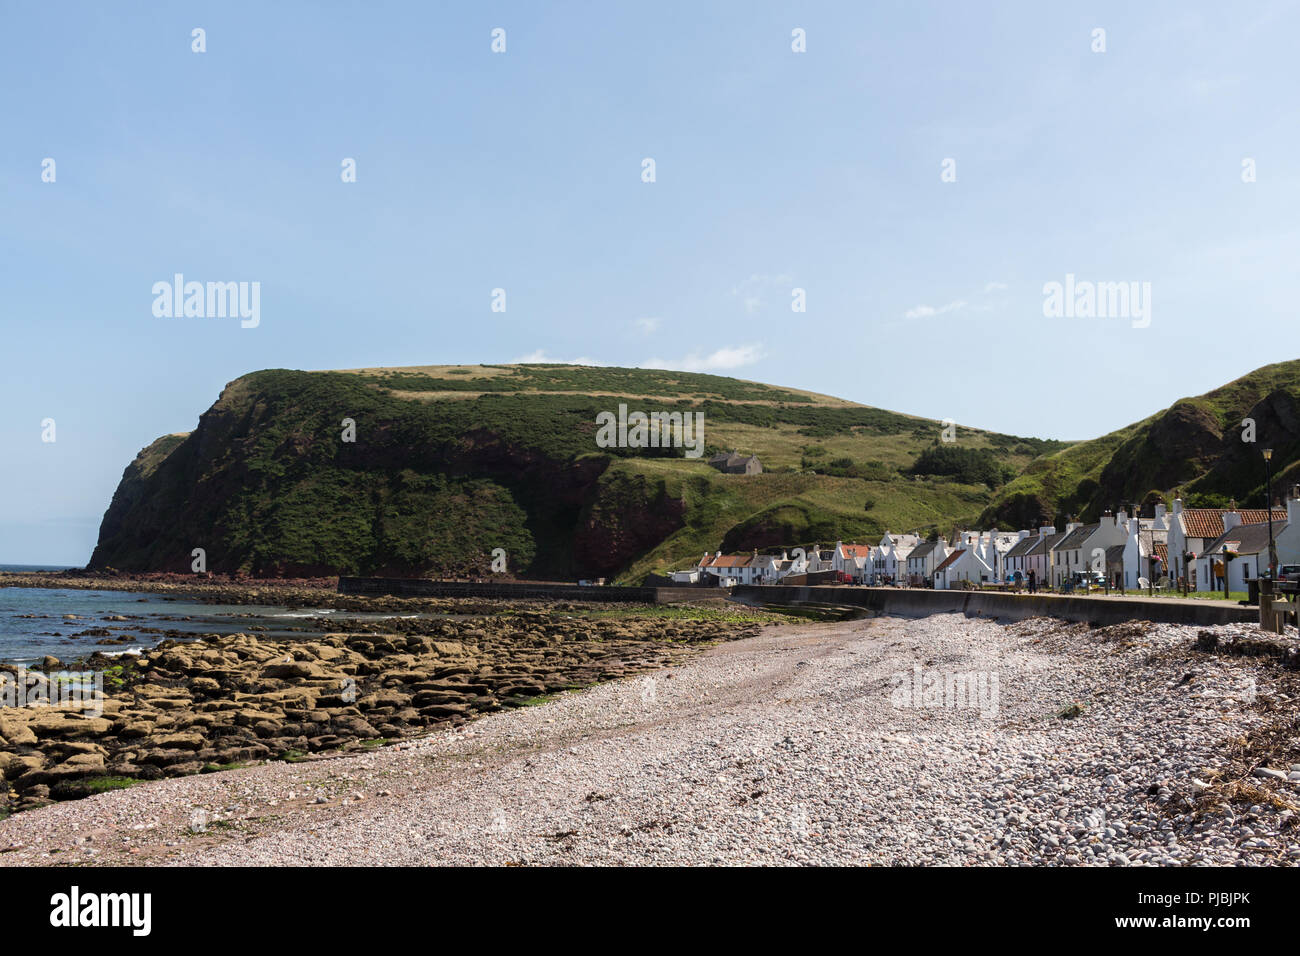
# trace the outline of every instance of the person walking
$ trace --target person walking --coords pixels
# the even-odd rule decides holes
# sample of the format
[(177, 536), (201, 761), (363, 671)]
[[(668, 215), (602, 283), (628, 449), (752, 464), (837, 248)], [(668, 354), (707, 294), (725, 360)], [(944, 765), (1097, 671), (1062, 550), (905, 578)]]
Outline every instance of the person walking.
[(1037, 589), (1037, 576), (1036, 569), (1031, 568), (1028, 573), (1028, 588), (1030, 594), (1035, 594)]

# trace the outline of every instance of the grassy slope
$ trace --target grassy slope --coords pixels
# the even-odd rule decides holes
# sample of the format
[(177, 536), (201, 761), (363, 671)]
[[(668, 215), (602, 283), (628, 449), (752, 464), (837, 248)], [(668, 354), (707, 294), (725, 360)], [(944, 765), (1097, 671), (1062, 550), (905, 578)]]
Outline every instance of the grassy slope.
[[(769, 516), (774, 524), (792, 530), (776, 539), (788, 545), (831, 544), (838, 537), (846, 541), (875, 541), (884, 530), (945, 528), (955, 523), (969, 524), (989, 497), (987, 488), (933, 479), (902, 479), (885, 482), (797, 473), (750, 476), (724, 476), (704, 464), (626, 460), (617, 462), (607, 475), (634, 473), (655, 476), (666, 483), (670, 496), (684, 498), (688, 503), (688, 524), (638, 559), (626, 572), (629, 580), (638, 580), (648, 573), (678, 567), (722, 546), (734, 529), (743, 529), (748, 520)], [(869, 513), (862, 507), (868, 498), (875, 504)]]
[[(707, 374), (620, 368), (519, 365), (511, 366), (429, 366), (395, 369), (348, 370), (369, 385), (390, 389), (395, 396), (426, 402), (450, 401), (489, 394), (553, 396), (568, 395), (611, 399), (598, 406), (613, 411), (620, 401), (629, 403), (629, 410), (657, 408), (656, 402), (706, 412), (706, 441), (712, 447), (758, 454), (767, 470), (800, 467), (805, 448), (820, 448), (815, 457), (830, 459), (847, 456), (859, 461), (878, 460), (892, 467), (906, 467), (938, 437), (941, 425), (936, 421), (856, 404), (835, 397)], [(1032, 440), (961, 427), (957, 435), (963, 446), (1007, 449), (1002, 459), (1021, 468), (1036, 456), (1038, 447)]]
[[(192, 436), (169, 436), (142, 453), (107, 515), (94, 562), (129, 569), (186, 566), (191, 546), (205, 545), (212, 565), (262, 573), (336, 569), (346, 572), (409, 568), (445, 569), (463, 552), (482, 570), (491, 546), (507, 546), (515, 570), (531, 559), (536, 573), (581, 572), (594, 556), (613, 546), (629, 557), (616, 569), (625, 580), (687, 562), (724, 544), (799, 544), (969, 523), (992, 498), (989, 488), (899, 475), (939, 435), (940, 423), (801, 391), (711, 375), (650, 370), (556, 366), (427, 366), (417, 368), (336, 372), (264, 370), (231, 382)], [(633, 410), (703, 411), (707, 448), (757, 453), (766, 467), (764, 476), (722, 476), (702, 461), (595, 447), (595, 415), (624, 402)], [(962, 446), (992, 449), (1000, 462), (1019, 470), (1045, 445), (1034, 440), (960, 429)], [(838, 459), (870, 466), (871, 479), (812, 473)], [(339, 444), (343, 417), (357, 420), (357, 444)], [(573, 488), (583, 497), (562, 501)]]
[[(210, 554), (223, 551), (246, 570), (327, 567), (364, 571), (394, 557), (394, 567), (443, 566), (472, 551), (481, 567), (489, 547), (499, 544), (551, 573), (565, 573), (614, 545), (629, 556), (616, 570), (627, 581), (695, 560), (706, 549), (871, 539), (885, 529), (926, 531), (975, 524), (1020, 527), (1137, 499), (1153, 489), (1239, 497), (1243, 502), (1263, 496), (1257, 447), (1275, 446), (1278, 488), (1300, 470), (1300, 360), (1269, 366), (1098, 439), (1066, 445), (960, 428), (960, 447), (988, 450), (1019, 475), (999, 490), (901, 474), (937, 438), (940, 423), (804, 391), (698, 373), (570, 366), (434, 366), (307, 373), (267, 369), (232, 382), (207, 416), (203, 434), (164, 436), (145, 449), (129, 467), (104, 525), (112, 533), (102, 557), (125, 568), (185, 564), (190, 546), (220, 533)], [(763, 476), (722, 476), (701, 461), (595, 448), (594, 416), (624, 402), (633, 410), (704, 411), (707, 448), (757, 453), (766, 467)], [(336, 438), (343, 415), (358, 419), (359, 444), (341, 447)], [(1259, 446), (1241, 445), (1240, 420), (1249, 413), (1260, 420)], [(863, 478), (822, 475), (836, 459), (851, 459)], [(556, 503), (572, 487), (581, 496)]]
[[(1216, 484), (1206, 472), (1207, 464), (1241, 450), (1239, 435), (1242, 419), (1252, 414), (1261, 418), (1257, 446), (1276, 445), (1278, 451), (1275, 490), (1300, 469), (1293, 437), (1283, 421), (1272, 421), (1258, 411), (1260, 404), (1272, 399), (1300, 396), (1300, 359), (1265, 366), (1200, 396), (1181, 399), (1153, 416), (1096, 439), (1083, 441), (1031, 463), (1019, 477), (1000, 488), (992, 505), (979, 517), (983, 522), (1004, 518), (1017, 509), (1018, 499), (1035, 499), (1043, 503), (1043, 516), (1060, 519), (1066, 513), (1081, 513), (1090, 518), (1098, 508), (1139, 500), (1152, 489), (1170, 495), (1175, 487), (1219, 492), (1225, 498), (1234, 495), (1244, 501), (1253, 500), (1262, 468), (1256, 460), (1244, 470), (1245, 476), (1232, 476)], [(1216, 426), (1200, 443), (1201, 458), (1182, 462), (1175, 475), (1153, 489), (1149, 475), (1169, 452), (1171, 421), (1180, 438), (1186, 430), (1181, 423), (1190, 420), (1199, 412)], [(1092, 490), (1113, 457), (1120, 475), (1114, 477), (1100, 495)]]
[[(477, 394), (585, 395), (611, 399), (601, 407), (613, 410), (620, 401), (648, 411), (663, 402), (705, 411), (705, 440), (711, 448), (758, 454), (766, 469), (762, 476), (723, 476), (700, 460), (617, 458), (601, 482), (607, 485), (632, 474), (660, 483), (669, 497), (687, 502), (688, 523), (627, 568), (623, 577), (633, 580), (696, 560), (701, 553), (721, 547), (731, 530), (758, 516), (771, 517), (792, 536), (784, 544), (806, 544), (842, 536), (847, 540), (875, 538), (885, 529), (926, 531), (971, 523), (992, 497), (989, 488), (936, 479), (897, 476), (886, 482), (813, 474), (803, 467), (847, 457), (857, 462), (881, 462), (890, 470), (908, 467), (940, 432), (940, 422), (863, 406), (834, 397), (705, 374), (630, 369), (546, 366), (430, 366), (406, 369), (353, 371), (371, 385), (395, 388), (395, 394), (417, 401), (440, 402)], [(961, 427), (957, 435), (964, 447), (997, 449), (1000, 459), (1018, 470), (1028, 464), (1039, 446), (1027, 440)]]
[[(1052, 521), (1063, 511), (1071, 511), (1077, 503), (1077, 492), (1081, 484), (1096, 477), (1117, 450), (1153, 419), (1148, 419), (1096, 439), (1080, 442), (1055, 453), (1043, 456), (1028, 463), (1021, 475), (999, 489), (993, 502), (979, 516), (980, 523), (987, 525), (1001, 521), (1032, 527), (1039, 517)], [(1019, 500), (1039, 502), (1037, 505), (1019, 505)]]

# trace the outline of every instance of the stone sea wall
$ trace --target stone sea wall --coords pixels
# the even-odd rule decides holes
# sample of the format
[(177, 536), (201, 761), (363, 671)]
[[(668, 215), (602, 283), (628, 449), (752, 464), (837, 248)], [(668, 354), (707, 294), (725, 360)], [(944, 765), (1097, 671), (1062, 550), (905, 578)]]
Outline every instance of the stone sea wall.
[(941, 613), (963, 613), (969, 616), (1015, 621), (1038, 617), (1052, 617), (1066, 621), (1108, 625), (1134, 620), (1206, 626), (1233, 623), (1258, 623), (1258, 609), (1225, 605), (1204, 601), (1163, 598), (1077, 597), (1058, 595), (909, 588), (740, 586), (733, 589), (736, 599), (757, 603), (778, 604), (818, 603), (859, 606), (882, 614), (906, 617), (920, 617)]

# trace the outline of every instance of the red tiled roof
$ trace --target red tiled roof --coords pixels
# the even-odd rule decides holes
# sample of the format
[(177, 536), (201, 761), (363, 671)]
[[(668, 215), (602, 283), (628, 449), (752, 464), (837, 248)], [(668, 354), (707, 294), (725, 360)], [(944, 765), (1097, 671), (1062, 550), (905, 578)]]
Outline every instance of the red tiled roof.
[(846, 545), (841, 545), (841, 549), (845, 557), (867, 557), (870, 551), (873, 546), (867, 545), (848, 544)]
[[(1224, 533), (1223, 516), (1227, 509), (1194, 509), (1183, 509), (1181, 516), (1186, 537), (1214, 540)], [(1269, 512), (1265, 509), (1238, 509), (1242, 524), (1263, 524), (1269, 520)], [(1287, 517), (1285, 510), (1273, 510), (1273, 521), (1286, 521)]]
[(749, 566), (754, 556), (750, 554), (729, 554), (731, 555), (711, 556), (701, 562), (700, 567), (731, 568), (741, 568)]
[(936, 573), (952, 564), (959, 557), (965, 553), (965, 549), (960, 549), (955, 551), (945, 559), (935, 569)]
[(1163, 566), (1167, 568), (1169, 565), (1168, 556), (1167, 543), (1156, 542), (1154, 546), (1156, 555), (1158, 556)]

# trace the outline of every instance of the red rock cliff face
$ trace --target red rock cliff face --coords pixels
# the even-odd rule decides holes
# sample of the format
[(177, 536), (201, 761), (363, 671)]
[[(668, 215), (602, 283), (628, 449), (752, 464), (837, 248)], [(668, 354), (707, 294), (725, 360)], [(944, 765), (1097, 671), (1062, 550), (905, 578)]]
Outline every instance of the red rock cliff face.
[(590, 576), (611, 576), (684, 526), (685, 506), (681, 500), (667, 495), (662, 482), (653, 482), (641, 476), (618, 476), (615, 480), (601, 481), (584, 511), (573, 539), (573, 555), (576, 566), (589, 569)]

